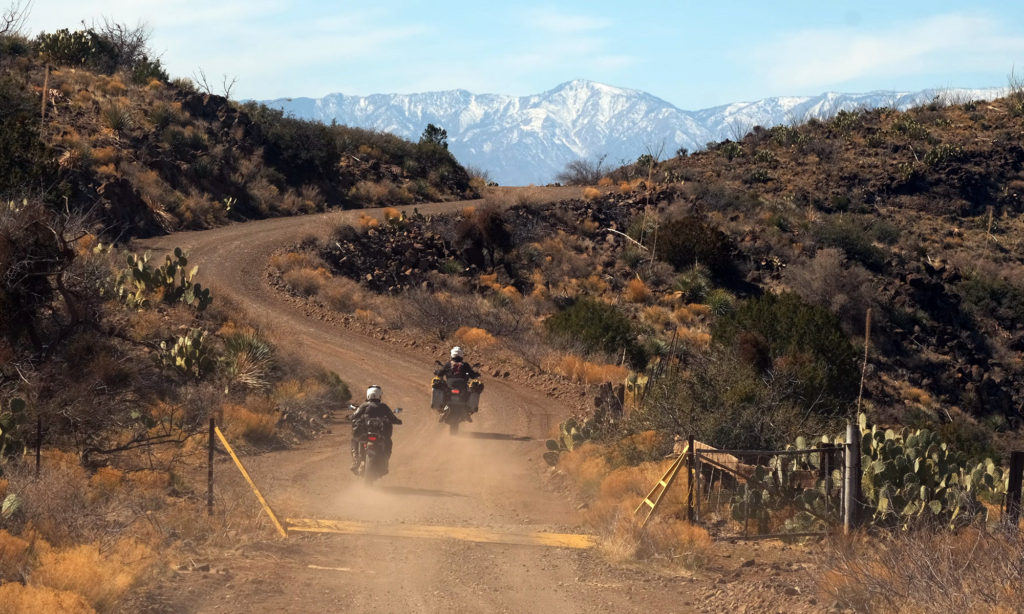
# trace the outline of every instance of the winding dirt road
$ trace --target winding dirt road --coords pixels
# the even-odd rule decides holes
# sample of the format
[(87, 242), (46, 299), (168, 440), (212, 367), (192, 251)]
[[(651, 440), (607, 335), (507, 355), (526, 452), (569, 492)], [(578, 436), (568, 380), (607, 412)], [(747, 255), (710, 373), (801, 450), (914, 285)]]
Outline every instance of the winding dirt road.
[[(307, 315), (267, 284), (263, 272), (268, 258), (275, 249), (310, 236), (323, 236), (341, 222), (353, 223), (362, 211), (247, 222), (209, 231), (181, 233), (142, 242), (145, 248), (160, 250), (181, 246), (200, 267), (199, 279), (219, 298), (227, 297), (264, 328), (281, 348), (338, 373), (357, 393), (371, 383), (382, 384), (388, 404), (405, 408), (404, 425), (396, 427), (391, 473), (371, 489), (360, 486), (347, 470), (349, 430), (339, 423), (332, 433), (297, 449), (245, 458), (249, 471), (281, 518), (364, 521), (385, 535), (294, 533), (286, 540), (268, 538), (213, 566), (228, 568), (228, 574), (177, 574), (148, 607), (153, 611), (228, 612), (630, 612), (691, 612), (686, 581), (608, 565), (592, 550), (466, 541), (454, 530), (441, 539), (394, 536), (398, 529), (422, 526), (485, 529), (495, 534), (539, 532), (579, 533), (570, 503), (544, 487), (543, 441), (551, 420), (560, 420), (565, 412), (544, 395), (500, 380), (488, 380), (481, 411), (459, 437), (449, 437), (426, 404), (433, 357), (409, 352)], [(436, 213), (465, 207), (466, 202), (418, 206), (422, 213)]]

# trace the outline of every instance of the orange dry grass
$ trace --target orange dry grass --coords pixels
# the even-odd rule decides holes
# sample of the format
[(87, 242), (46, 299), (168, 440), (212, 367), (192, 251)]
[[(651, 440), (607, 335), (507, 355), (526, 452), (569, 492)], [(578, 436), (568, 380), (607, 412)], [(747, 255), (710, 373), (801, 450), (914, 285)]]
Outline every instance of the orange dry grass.
[(361, 213), (358, 222), (358, 226), (362, 229), (367, 229), (379, 226), (380, 222), (375, 218), (368, 215), (364, 213)]
[(305, 252), (286, 252), (273, 254), (269, 260), (270, 265), (283, 273), (302, 268), (316, 269), (322, 267), (323, 263), (319, 258), (312, 254)]
[(398, 209), (391, 207), (383, 209), (382, 213), (383, 219), (387, 222), (397, 221), (401, 219), (401, 213)]
[(586, 187), (583, 191), (583, 198), (588, 201), (593, 200), (601, 196), (601, 191), (593, 187)]
[(121, 597), (129, 590), (139, 576), (154, 562), (155, 557), (150, 548), (132, 539), (126, 539), (117, 543), (112, 551), (104, 555), (95, 544), (85, 544), (61, 550), (42, 548), (38, 558), (38, 566), (30, 575), (29, 582), (34, 585), (47, 587), (61, 591), (70, 591), (82, 596), (97, 611), (112, 611)]
[(707, 350), (710, 346), (712, 336), (708, 333), (700, 330), (684, 327), (677, 328), (677, 338), (678, 342), (683, 344), (688, 347), (699, 350)]
[(48, 587), (40, 587), (13, 582), (0, 585), (0, 614), (49, 614), (58, 613), (65, 614), (95, 614), (96, 610), (91, 607), (83, 597), (73, 592), (56, 590)]
[(31, 542), (11, 534), (5, 530), (0, 529), (0, 582), (21, 581), (29, 565), (30, 554), (29, 549)]
[(223, 410), (225, 430), (225, 435), (229, 433), (234, 436), (239, 436), (253, 443), (259, 443), (274, 440), (278, 419), (276, 414), (253, 411), (243, 406), (229, 403), (224, 405)]
[(477, 348), (485, 348), (493, 346), (497, 341), (495, 337), (487, 331), (483, 329), (463, 326), (459, 328), (454, 334), (455, 338), (465, 345)]
[(5, 479), (0, 478), (0, 499), (5, 498), (7, 490), (9, 485), (9, 481)]
[(652, 305), (645, 308), (642, 313), (642, 318), (645, 323), (658, 330), (667, 330), (671, 327), (672, 315), (666, 308), (656, 305)]
[(651, 291), (643, 280), (636, 278), (631, 278), (627, 284), (624, 293), (624, 297), (627, 302), (636, 303), (647, 303), (651, 298)]
[(100, 467), (96, 472), (89, 480), (90, 495), (96, 499), (108, 497), (113, 494), (121, 484), (124, 479), (124, 472), (118, 469), (111, 467)]
[(597, 185), (601, 187), (610, 187), (614, 185), (614, 181), (609, 177), (605, 176), (598, 180)]
[(309, 297), (313, 296), (319, 293), (324, 284), (331, 279), (330, 273), (323, 267), (316, 268), (301, 268), (292, 270), (282, 275), (282, 279), (291, 289), (304, 296)]
[(358, 283), (346, 277), (334, 277), (319, 291), (319, 297), (332, 309), (344, 313), (350, 313), (365, 300), (364, 292)]
[(627, 368), (616, 365), (591, 363), (571, 354), (561, 355), (548, 360), (548, 370), (562, 375), (578, 383), (593, 384), (622, 381), (628, 373)]

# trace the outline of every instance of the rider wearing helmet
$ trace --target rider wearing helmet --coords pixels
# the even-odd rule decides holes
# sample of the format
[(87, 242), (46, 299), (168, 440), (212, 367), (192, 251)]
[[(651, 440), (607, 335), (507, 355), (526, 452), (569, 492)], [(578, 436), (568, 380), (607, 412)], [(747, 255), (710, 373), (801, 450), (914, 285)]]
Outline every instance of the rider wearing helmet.
[(447, 377), (453, 375), (464, 377), (468, 379), (473, 379), (478, 378), (480, 374), (470, 365), (464, 361), (464, 354), (461, 347), (456, 346), (451, 349), (450, 355), (451, 360), (435, 370), (435, 375), (441, 377)]
[[(478, 379), (480, 375), (470, 364), (464, 361), (464, 352), (460, 346), (454, 346), (450, 352), (450, 361), (439, 366), (435, 371), (435, 379), (436, 385), (443, 387), (448, 385), (448, 378), (453, 377), (463, 378), (471, 383), (471, 391), (475, 385), (481, 389), (483, 388)], [(469, 413), (475, 413), (476, 408), (470, 408)], [(441, 415), (438, 420), (443, 421), (445, 416)], [(472, 421), (471, 417), (467, 416), (468, 421)]]
[(388, 405), (382, 403), (382, 388), (377, 385), (371, 385), (366, 392), (366, 402), (362, 403), (352, 414), (351, 419), (353, 430), (353, 435), (351, 441), (352, 464), (350, 468), (357, 475), (360, 462), (359, 453), (359, 445), (364, 435), (365, 423), (365, 418), (373, 418), (378, 417), (387, 419), (384, 433), (386, 454), (390, 459), (392, 448), (392, 433), (394, 424), (402, 424), (402, 420), (397, 417)]

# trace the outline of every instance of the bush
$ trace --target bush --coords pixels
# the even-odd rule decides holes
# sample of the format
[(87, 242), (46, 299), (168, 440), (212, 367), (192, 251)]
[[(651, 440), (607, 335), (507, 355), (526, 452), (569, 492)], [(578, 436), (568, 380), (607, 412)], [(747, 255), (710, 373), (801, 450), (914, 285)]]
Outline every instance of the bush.
[(658, 238), (656, 248), (657, 257), (669, 263), (678, 271), (685, 271), (697, 264), (704, 265), (716, 280), (725, 283), (733, 281), (738, 273), (733, 257), (735, 249), (729, 237), (723, 232), (696, 216), (686, 215), (661, 224), (658, 230)]
[(647, 361), (647, 356), (636, 340), (636, 334), (628, 317), (615, 306), (584, 296), (546, 320), (545, 325), (549, 334), (566, 345), (578, 344), (585, 351), (591, 353), (600, 352), (615, 356), (625, 352), (628, 360), (635, 367), (643, 367)]
[(872, 244), (872, 238), (862, 223), (849, 217), (832, 216), (826, 219), (816, 231), (817, 238), (826, 246), (842, 249), (848, 258), (861, 264), (868, 269), (875, 272), (880, 272), (885, 268), (887, 257), (885, 252)]
[(728, 349), (718, 346), (707, 352), (695, 353), (688, 358), (685, 372), (672, 370), (649, 385), (643, 404), (630, 418), (636, 429), (652, 428), (667, 434), (693, 435), (697, 439), (719, 448), (744, 449), (780, 449), (800, 434), (824, 429), (827, 419), (802, 409), (791, 388), (792, 381), (782, 378), (766, 378), (757, 368)]
[(604, 160), (604, 155), (595, 161), (580, 159), (569, 162), (563, 170), (555, 176), (556, 181), (569, 185), (581, 185), (592, 186), (597, 184), (603, 177), (602, 165)]
[(797, 384), (793, 392), (801, 407), (825, 414), (838, 414), (845, 410), (856, 395), (859, 379), (856, 352), (841, 327), (837, 316), (825, 308), (809, 304), (792, 292), (779, 295), (768, 294), (741, 302), (733, 312), (715, 321), (712, 332), (715, 341), (738, 350), (748, 361), (777, 378), (791, 376)]

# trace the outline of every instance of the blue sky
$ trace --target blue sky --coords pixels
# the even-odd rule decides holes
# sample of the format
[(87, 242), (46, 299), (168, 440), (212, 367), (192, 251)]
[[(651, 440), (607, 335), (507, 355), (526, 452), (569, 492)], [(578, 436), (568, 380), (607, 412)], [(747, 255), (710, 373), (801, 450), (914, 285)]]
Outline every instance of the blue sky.
[(942, 1), (793, 2), (665, 1), (632, 2), (566, 1), (558, 3), (508, 2), (481, 8), (481, 2), (376, 0), (365, 1), (205, 0), (34, 0), (27, 28), (30, 34), (89, 23), (104, 17), (134, 25), (144, 21), (152, 30), (151, 42), (172, 76), (192, 76), (201, 68), (211, 83), (220, 83), (224, 74), (238, 79), (231, 95), (236, 98), (316, 97), (335, 92), (350, 94), (405, 93), (461, 88), (475, 92), (522, 95), (542, 92), (570, 79), (581, 78), (646, 91), (687, 110), (781, 95), (812, 95), (828, 91), (915, 90), (928, 88), (1005, 86), (1011, 69), (1024, 76), (1024, 4), (1011, 1), (946, 2)]

